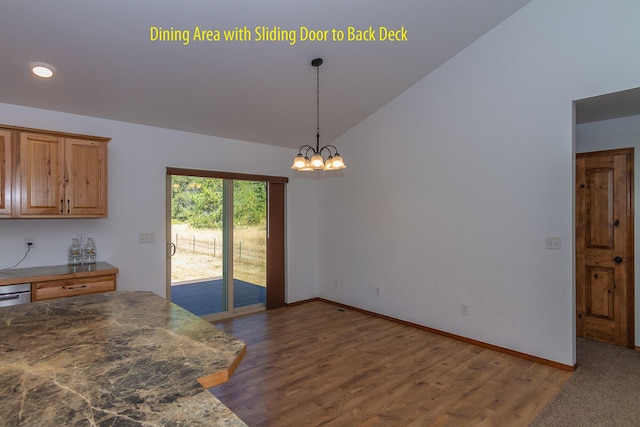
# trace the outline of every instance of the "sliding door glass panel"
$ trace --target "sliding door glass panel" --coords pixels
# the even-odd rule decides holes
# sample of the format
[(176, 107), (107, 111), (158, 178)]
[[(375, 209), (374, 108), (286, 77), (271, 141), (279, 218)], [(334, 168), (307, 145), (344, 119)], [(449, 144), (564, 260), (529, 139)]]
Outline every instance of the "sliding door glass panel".
[(227, 259), (225, 247), (225, 228), (228, 216), (225, 210), (225, 184), (224, 179), (171, 175), (171, 242), (175, 248), (175, 254), (169, 259), (171, 263), (171, 301), (199, 316), (206, 316), (229, 311), (229, 294), (227, 272)]
[(267, 199), (266, 182), (235, 180), (233, 186), (233, 308), (237, 308), (264, 305), (266, 300), (266, 264), (267, 220)]

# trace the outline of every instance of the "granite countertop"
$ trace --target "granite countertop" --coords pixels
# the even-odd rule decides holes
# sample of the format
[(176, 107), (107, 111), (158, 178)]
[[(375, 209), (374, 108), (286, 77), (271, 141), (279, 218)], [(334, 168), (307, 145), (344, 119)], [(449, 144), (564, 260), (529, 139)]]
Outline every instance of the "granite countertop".
[(114, 292), (52, 300), (0, 308), (0, 425), (23, 426), (88, 426), (247, 426), (206, 389), (227, 380), (244, 355), (245, 343), (151, 292)]
[(50, 280), (67, 279), (79, 277), (96, 276), (110, 274), (117, 274), (119, 269), (105, 262), (96, 262), (98, 263), (73, 266), (65, 265), (59, 265), (10, 269), (0, 272), (0, 286), (4, 285), (45, 280)]

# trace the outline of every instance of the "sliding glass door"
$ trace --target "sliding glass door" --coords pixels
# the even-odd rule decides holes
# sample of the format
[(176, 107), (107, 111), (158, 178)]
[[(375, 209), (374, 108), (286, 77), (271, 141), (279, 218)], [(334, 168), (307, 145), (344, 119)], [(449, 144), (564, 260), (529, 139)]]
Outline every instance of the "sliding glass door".
[(234, 180), (233, 185), (233, 255), (232, 259), (233, 283), (233, 306), (234, 310), (257, 304), (264, 304), (266, 300), (266, 291), (267, 283), (266, 279), (267, 237), (267, 195), (265, 182)]
[(239, 311), (264, 309), (267, 290), (267, 183), (261, 181), (239, 180), (202, 176), (167, 174), (170, 221), (168, 226), (169, 246), (168, 270), (170, 274), (170, 285), (168, 289), (168, 299), (193, 313), (210, 320), (228, 316)]

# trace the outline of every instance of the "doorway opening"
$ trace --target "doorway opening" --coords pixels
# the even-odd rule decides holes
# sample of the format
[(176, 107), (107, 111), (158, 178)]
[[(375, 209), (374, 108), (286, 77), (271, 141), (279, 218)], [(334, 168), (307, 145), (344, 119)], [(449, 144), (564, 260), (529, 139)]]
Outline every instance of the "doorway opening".
[[(285, 203), (277, 199), (270, 203), (269, 190), (274, 185), (263, 179), (252, 179), (248, 176), (192, 170), (168, 169), (167, 180), (167, 219), (168, 251), (167, 274), (167, 298), (189, 311), (208, 320), (213, 320), (267, 308), (267, 299), (269, 294), (272, 309), (274, 296), (284, 305), (284, 274), (278, 275), (274, 281), (273, 271), (284, 271), (284, 238), (270, 239), (270, 222), (284, 222), (284, 208), (274, 208), (274, 204)], [(282, 242), (281, 246), (274, 247), (268, 240), (275, 240)], [(285, 228), (281, 226), (275, 233), (283, 234)]]
[[(640, 87), (592, 97), (574, 101), (574, 157), (576, 169), (575, 184), (575, 285), (575, 318), (576, 336), (587, 334), (587, 338), (608, 342), (616, 341), (620, 345), (634, 348), (637, 338), (638, 325), (635, 315), (638, 293), (635, 288), (637, 281), (634, 265), (634, 248), (636, 244), (634, 233), (635, 214), (634, 209), (635, 201), (634, 190), (635, 184), (634, 169), (635, 153), (640, 146)], [(628, 153), (629, 161), (627, 182), (617, 192), (614, 188), (620, 184), (621, 178), (616, 178), (614, 159), (608, 164), (597, 165), (598, 157), (624, 153)], [(585, 204), (577, 194), (580, 185), (578, 176), (587, 169), (591, 188)], [(627, 217), (624, 225), (619, 218), (621, 201), (615, 202), (621, 192), (626, 193)], [(601, 212), (584, 224), (585, 216), (580, 213), (581, 208)], [(608, 324), (608, 319), (614, 317), (626, 324), (621, 330)], [(626, 344), (621, 337), (611, 340), (611, 334), (626, 335)], [(620, 237), (626, 227), (627, 239)], [(584, 321), (586, 315), (592, 315), (588, 322)], [(582, 238), (578, 231), (579, 227), (583, 229)], [(611, 194), (604, 190), (610, 185)], [(626, 317), (626, 323), (619, 317)], [(584, 243), (591, 247), (586, 250)], [(617, 253), (626, 251), (627, 255)], [(578, 257), (585, 258), (583, 263)], [(610, 208), (604, 209), (607, 204)]]

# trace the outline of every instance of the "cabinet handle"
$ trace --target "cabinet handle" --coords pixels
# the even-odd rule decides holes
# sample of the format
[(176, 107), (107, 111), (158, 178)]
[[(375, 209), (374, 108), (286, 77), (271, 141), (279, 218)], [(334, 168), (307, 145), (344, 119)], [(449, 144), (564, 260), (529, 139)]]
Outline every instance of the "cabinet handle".
[(67, 213), (70, 213), (70, 199), (67, 199)]
[(64, 201), (65, 200), (61, 199), (61, 208), (60, 212), (61, 214), (64, 213)]
[(67, 290), (71, 290), (82, 289), (87, 287), (86, 285), (83, 285), (79, 286), (70, 286), (66, 287)]

